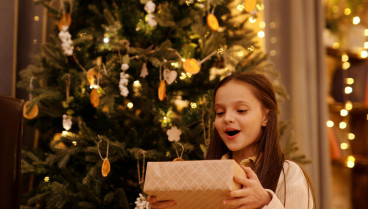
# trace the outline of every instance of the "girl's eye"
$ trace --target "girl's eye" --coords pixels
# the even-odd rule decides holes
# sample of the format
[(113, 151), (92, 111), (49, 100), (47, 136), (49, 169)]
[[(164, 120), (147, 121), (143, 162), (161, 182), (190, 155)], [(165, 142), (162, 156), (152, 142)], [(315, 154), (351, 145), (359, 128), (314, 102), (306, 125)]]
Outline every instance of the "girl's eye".
[(240, 110), (236, 110), (238, 111), (236, 112), (243, 113), (247, 112), (247, 110), (241, 109)]
[(216, 112), (216, 116), (222, 116), (224, 113), (225, 112)]

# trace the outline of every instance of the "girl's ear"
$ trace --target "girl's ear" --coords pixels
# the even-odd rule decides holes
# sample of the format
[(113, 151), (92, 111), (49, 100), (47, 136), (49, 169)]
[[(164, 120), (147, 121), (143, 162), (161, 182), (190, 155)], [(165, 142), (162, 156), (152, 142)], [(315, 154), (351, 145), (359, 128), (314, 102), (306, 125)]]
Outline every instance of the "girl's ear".
[(262, 124), (262, 128), (263, 127), (267, 126), (269, 115), (270, 110), (269, 109), (265, 109), (265, 110), (264, 114), (265, 112)]

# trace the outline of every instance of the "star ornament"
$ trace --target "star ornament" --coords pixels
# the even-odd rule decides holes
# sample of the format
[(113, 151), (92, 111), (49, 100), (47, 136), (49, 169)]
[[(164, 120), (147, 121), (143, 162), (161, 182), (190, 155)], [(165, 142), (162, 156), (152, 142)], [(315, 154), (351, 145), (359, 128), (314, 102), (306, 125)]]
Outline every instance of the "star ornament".
[(176, 142), (180, 140), (180, 136), (182, 132), (182, 131), (175, 126), (174, 125), (171, 129), (167, 130), (168, 140), (171, 142), (176, 141)]

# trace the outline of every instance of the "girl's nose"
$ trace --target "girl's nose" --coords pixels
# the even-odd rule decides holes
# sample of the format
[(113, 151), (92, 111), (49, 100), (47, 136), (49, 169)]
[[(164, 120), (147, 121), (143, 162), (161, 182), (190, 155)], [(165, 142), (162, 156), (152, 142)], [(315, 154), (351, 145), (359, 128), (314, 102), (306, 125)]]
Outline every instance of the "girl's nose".
[(232, 113), (227, 112), (225, 115), (224, 119), (225, 121), (225, 123), (233, 123), (234, 121), (234, 117)]

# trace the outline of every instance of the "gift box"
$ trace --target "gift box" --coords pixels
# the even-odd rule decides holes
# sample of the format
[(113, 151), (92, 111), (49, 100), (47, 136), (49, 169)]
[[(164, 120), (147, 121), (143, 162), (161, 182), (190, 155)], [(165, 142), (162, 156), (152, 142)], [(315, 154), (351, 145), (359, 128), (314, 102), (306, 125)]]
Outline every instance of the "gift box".
[(199, 161), (186, 161), (164, 162), (148, 162), (147, 167), (144, 188), (145, 193), (156, 196), (158, 201), (163, 200), (174, 200), (178, 204), (173, 208), (178, 209), (217, 209), (230, 208), (223, 205), (222, 200), (229, 198), (229, 192), (235, 190), (240, 189), (241, 185), (234, 182), (233, 177), (238, 176), (246, 177), (246, 175), (242, 168), (233, 160), (201, 160)]

